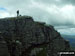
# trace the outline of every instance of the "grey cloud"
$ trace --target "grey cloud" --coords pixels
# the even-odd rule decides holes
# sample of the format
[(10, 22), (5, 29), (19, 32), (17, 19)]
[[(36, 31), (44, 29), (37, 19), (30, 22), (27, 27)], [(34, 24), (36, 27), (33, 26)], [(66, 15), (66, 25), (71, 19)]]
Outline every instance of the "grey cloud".
[[(72, 23), (73, 20), (71, 20), (71, 21), (66, 19), (65, 21), (65, 18), (64, 18), (60, 16), (62, 14), (59, 13), (58, 15), (54, 14), (54, 10), (53, 12), (49, 12), (45, 10), (48, 9), (44, 7), (43, 9), (42, 9), (38, 7), (37, 7), (37, 5), (33, 5), (32, 2), (36, 3), (34, 2), (39, 3), (39, 6), (38, 4), (39, 7), (41, 3), (42, 4), (47, 6), (48, 5), (53, 5), (51, 4), (58, 5), (63, 5), (64, 3), (64, 7), (66, 3), (67, 4), (72, 3), (72, 5), (74, 1), (75, 2), (74, 0), (58, 0), (60, 1), (52, 0), (22, 0), (24, 1), (20, 0), (6, 0), (8, 1), (3, 0), (0, 2), (0, 6), (5, 7), (8, 11), (8, 12), (16, 15), (16, 10), (20, 9), (18, 10), (20, 10), (20, 14), (25, 15), (29, 15), (35, 18), (33, 19), (36, 21), (42, 21), (48, 23), (46, 24), (50, 24), (54, 26), (59, 26), (64, 25), (68, 26), (73, 25), (73, 21)], [(56, 8), (55, 9), (56, 11)], [(58, 9), (58, 11), (59, 11), (59, 10)]]
[(49, 5), (55, 4), (60, 6), (64, 4), (60, 4), (62, 3), (61, 0), (34, 0), (34, 1), (42, 3)]
[(47, 4), (50, 5), (51, 4), (55, 4), (59, 6), (59, 7), (70, 4), (75, 5), (75, 0), (34, 0), (34, 1)]
[(66, 4), (70, 4), (75, 5), (75, 0), (61, 0), (62, 2), (62, 3)]

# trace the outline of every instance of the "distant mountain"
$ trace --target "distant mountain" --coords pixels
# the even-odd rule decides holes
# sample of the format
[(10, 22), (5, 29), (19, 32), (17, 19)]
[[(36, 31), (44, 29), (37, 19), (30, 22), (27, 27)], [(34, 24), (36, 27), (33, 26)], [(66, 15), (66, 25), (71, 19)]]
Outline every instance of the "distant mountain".
[(62, 33), (62, 37), (67, 40), (69, 40), (70, 44), (74, 49), (75, 45), (75, 35), (63, 35)]

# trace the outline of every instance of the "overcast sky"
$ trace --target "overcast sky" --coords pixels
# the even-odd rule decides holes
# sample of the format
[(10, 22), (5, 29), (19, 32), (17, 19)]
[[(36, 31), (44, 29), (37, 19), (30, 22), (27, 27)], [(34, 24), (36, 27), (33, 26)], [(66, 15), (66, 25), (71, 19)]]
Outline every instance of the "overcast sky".
[(17, 16), (16, 15), (16, 11), (19, 10), (21, 15), (28, 15), (33, 17), (35, 19), (33, 20), (45, 22), (48, 24), (50, 24), (54, 26), (56, 30), (57, 29), (61, 34), (65, 34), (74, 35), (75, 33), (75, 0), (0, 0), (0, 18)]

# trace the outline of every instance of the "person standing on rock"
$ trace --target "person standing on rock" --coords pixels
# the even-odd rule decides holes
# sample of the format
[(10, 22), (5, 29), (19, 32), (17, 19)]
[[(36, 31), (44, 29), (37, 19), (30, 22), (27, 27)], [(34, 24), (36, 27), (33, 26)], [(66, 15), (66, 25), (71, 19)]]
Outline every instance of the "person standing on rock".
[(19, 10), (17, 10), (17, 18), (19, 15)]

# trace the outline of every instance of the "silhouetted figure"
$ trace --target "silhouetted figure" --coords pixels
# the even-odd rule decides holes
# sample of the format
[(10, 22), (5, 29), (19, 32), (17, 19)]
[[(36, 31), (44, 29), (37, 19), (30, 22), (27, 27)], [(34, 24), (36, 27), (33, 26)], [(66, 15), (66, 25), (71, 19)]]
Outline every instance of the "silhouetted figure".
[(17, 18), (19, 15), (19, 10), (17, 10)]

